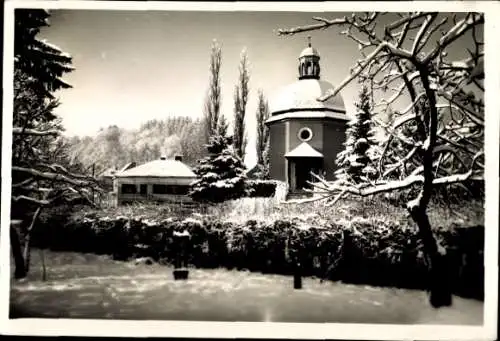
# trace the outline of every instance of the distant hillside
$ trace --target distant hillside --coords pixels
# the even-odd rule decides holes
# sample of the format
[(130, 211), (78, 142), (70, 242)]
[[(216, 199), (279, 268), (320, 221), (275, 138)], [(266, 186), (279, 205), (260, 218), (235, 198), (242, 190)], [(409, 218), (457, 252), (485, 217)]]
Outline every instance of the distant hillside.
[(188, 117), (174, 117), (161, 120), (149, 120), (136, 130), (126, 130), (113, 125), (101, 130), (95, 137), (72, 137), (68, 139), (71, 157), (79, 161), (86, 167), (91, 167), (94, 163), (96, 175), (111, 167), (121, 167), (130, 162), (135, 162), (139, 164), (156, 159), (163, 155), (172, 157), (176, 154), (182, 154), (184, 162), (190, 165), (194, 165), (198, 159), (204, 155), (205, 151), (203, 144), (203, 128), (201, 120), (194, 120)]

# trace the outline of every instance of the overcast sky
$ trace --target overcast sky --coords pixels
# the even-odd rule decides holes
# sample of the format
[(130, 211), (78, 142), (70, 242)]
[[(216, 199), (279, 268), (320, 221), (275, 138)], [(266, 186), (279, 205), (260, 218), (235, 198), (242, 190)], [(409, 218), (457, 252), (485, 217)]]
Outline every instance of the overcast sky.
[[(297, 79), (297, 57), (307, 44), (307, 36), (311, 34), (313, 46), (321, 53), (321, 78), (337, 85), (345, 78), (354, 62), (359, 58), (359, 52), (355, 43), (338, 34), (339, 28), (282, 37), (276, 34), (277, 28), (286, 28), (313, 23), (312, 17), (319, 16), (330, 18), (341, 16), (346, 13), (236, 12), (117, 11), (105, 10), (72, 10), (51, 10), (51, 25), (39, 35), (73, 56), (75, 71), (64, 77), (74, 88), (57, 93), (62, 103), (56, 112), (61, 116), (68, 135), (94, 135), (100, 128), (115, 124), (124, 128), (138, 128), (141, 123), (153, 118), (160, 119), (177, 115), (201, 117), (209, 76), (208, 68), (211, 42), (215, 39), (222, 44), (222, 112), (231, 122), (233, 113), (233, 90), (237, 80), (239, 57), (243, 48), (247, 49), (250, 66), (250, 94), (247, 109), (247, 123), (250, 147), (254, 145), (257, 89), (262, 88), (269, 99), (282, 87)], [(342, 92), (348, 113), (352, 114), (357, 94), (357, 84), (353, 83)]]

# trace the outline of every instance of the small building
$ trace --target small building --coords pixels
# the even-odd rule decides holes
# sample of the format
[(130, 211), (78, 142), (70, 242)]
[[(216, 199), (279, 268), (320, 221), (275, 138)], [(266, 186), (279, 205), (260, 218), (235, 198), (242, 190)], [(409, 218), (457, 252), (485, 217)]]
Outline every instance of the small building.
[(114, 191), (117, 205), (135, 202), (169, 202), (173, 203), (192, 202), (189, 193), (191, 183), (196, 179), (196, 175), (187, 165), (183, 163), (181, 156), (176, 156), (174, 160), (162, 157), (158, 160), (152, 161), (124, 171), (117, 173), (114, 179)]
[(327, 180), (333, 180), (336, 167), (335, 161), (337, 155), (343, 148), (348, 121), (343, 99), (339, 93), (325, 101), (318, 101), (319, 98), (334, 90), (334, 86), (330, 83), (320, 79), (320, 56), (317, 50), (310, 45), (304, 49), (298, 59), (298, 80), (282, 89), (277, 96), (270, 101), (270, 116), (266, 123), (269, 128), (270, 136), (270, 163), (269, 168), (270, 178), (287, 183), (290, 194), (297, 193), (303, 193), (305, 188), (309, 188), (308, 181), (315, 181), (310, 172), (324, 175)]
[(113, 182), (116, 175), (117, 174), (124, 171), (134, 167), (136, 166), (136, 162), (130, 162), (120, 169), (119, 170), (116, 166), (108, 169), (101, 173), (97, 178), (102, 183), (103, 187), (107, 190), (109, 189), (111, 191), (113, 187)]

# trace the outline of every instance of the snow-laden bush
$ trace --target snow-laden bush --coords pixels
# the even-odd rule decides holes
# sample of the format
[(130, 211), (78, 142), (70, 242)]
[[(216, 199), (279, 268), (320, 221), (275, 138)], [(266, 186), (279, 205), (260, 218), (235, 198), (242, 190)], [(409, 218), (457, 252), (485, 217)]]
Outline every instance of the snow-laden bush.
[(245, 184), (247, 192), (247, 196), (252, 197), (275, 197), (277, 182), (272, 180), (246, 180)]

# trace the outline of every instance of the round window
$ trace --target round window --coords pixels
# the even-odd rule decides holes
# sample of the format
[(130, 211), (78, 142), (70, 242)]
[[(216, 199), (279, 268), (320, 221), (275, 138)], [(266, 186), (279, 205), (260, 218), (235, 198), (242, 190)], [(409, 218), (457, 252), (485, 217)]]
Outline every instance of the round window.
[(312, 132), (310, 128), (305, 127), (300, 129), (298, 135), (299, 139), (303, 141), (307, 141), (311, 140), (312, 136), (313, 136)]

